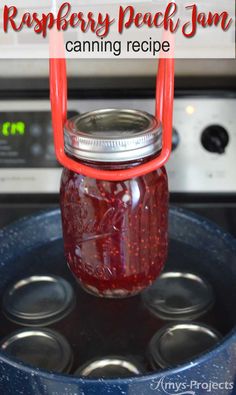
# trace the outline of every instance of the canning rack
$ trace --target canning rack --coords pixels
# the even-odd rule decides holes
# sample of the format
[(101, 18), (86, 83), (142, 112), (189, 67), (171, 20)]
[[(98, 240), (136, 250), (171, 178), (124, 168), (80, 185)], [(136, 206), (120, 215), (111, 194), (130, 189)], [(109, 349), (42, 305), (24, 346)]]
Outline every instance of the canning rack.
[[(50, 33), (50, 94), (55, 151), (58, 162), (64, 167), (69, 169), (77, 173), (96, 179), (114, 181), (119, 181), (141, 176), (163, 166), (167, 161), (171, 152), (172, 142), (173, 97), (174, 95), (174, 59), (170, 58), (160, 58), (156, 79), (156, 91), (155, 114), (156, 118), (162, 122), (162, 148), (160, 154), (152, 160), (134, 167), (122, 170), (105, 170), (91, 167), (71, 158), (66, 155), (64, 148), (64, 126), (67, 119), (67, 85), (66, 60), (64, 55), (63, 34), (53, 29)], [(58, 56), (58, 47), (61, 48), (60, 53), (60, 59)], [(56, 46), (57, 52), (54, 51)]]

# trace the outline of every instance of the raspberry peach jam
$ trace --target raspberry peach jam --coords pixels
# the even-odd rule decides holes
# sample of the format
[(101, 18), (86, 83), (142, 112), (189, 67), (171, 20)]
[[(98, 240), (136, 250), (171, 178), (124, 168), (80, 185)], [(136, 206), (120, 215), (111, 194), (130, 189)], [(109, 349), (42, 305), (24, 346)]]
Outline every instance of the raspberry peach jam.
[[(83, 288), (94, 295), (106, 297), (125, 297), (137, 294), (152, 283), (161, 272), (167, 255), (168, 184), (165, 168), (163, 167), (148, 174), (132, 179), (121, 181), (104, 181), (95, 179), (76, 173), (64, 168), (61, 181), (60, 200), (62, 218), (65, 254), (69, 267)], [(125, 169), (143, 163), (159, 153), (161, 149), (161, 124), (152, 116), (143, 112), (132, 110), (120, 110), (111, 109), (90, 112), (67, 121), (65, 129), (65, 150), (68, 155), (91, 166), (109, 170)]]

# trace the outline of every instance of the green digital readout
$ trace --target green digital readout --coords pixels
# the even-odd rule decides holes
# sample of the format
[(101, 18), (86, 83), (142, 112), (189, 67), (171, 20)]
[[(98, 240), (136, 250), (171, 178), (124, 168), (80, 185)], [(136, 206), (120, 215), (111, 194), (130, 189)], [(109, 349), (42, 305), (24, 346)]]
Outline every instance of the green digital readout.
[(25, 122), (21, 121), (14, 122), (6, 121), (0, 125), (0, 135), (4, 136), (4, 137), (20, 135), (23, 136), (25, 133), (26, 126)]

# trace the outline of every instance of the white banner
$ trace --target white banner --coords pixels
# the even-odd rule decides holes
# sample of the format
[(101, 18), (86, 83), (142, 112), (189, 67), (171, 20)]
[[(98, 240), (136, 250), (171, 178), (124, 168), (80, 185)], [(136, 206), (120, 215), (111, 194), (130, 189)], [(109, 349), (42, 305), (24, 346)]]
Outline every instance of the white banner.
[[(2, 1), (0, 7), (0, 58), (34, 58), (63, 57), (75, 59), (108, 58), (144, 58), (148, 59), (162, 57), (189, 58), (235, 58), (235, 0), (193, 0), (173, 2), (153, 0), (146, 1), (112, 0), (51, 1), (15, 0)], [(51, 46), (51, 53), (49, 49), (49, 41)], [(54, 32), (60, 32), (59, 36)]]

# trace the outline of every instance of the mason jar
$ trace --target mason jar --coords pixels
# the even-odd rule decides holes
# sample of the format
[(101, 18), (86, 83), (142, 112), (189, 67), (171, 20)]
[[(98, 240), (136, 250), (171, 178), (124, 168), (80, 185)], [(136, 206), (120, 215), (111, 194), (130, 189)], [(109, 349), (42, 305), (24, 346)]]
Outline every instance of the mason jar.
[[(119, 298), (135, 295), (154, 282), (162, 270), (167, 254), (168, 196), (168, 183), (166, 171), (164, 167), (138, 177), (121, 181), (112, 181), (100, 180), (83, 175), (64, 168), (61, 180), (60, 197), (65, 255), (69, 268), (84, 289), (94, 295), (111, 298)], [(150, 160), (160, 154), (162, 142), (162, 133), (161, 124), (152, 116), (144, 111), (108, 109), (89, 112), (71, 119), (67, 121), (64, 129), (65, 151), (72, 158), (92, 167), (108, 170), (122, 170), (137, 166)]]

